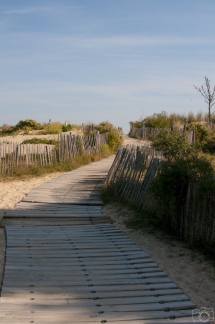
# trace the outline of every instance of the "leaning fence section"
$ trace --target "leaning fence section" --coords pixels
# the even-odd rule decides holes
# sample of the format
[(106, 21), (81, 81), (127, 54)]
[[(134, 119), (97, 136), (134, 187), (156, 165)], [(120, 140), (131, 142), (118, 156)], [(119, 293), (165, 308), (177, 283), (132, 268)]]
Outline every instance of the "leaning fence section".
[[(143, 208), (146, 202), (146, 196), (148, 196), (148, 189), (152, 180), (153, 180), (161, 162), (163, 158), (162, 153), (155, 150), (146, 146), (131, 146), (127, 145), (129, 146), (119, 148), (112, 166), (105, 181), (105, 185), (109, 187), (122, 201), (130, 203), (141, 209)], [(147, 200), (147, 203), (152, 203), (151, 199)]]
[(213, 247), (215, 250), (215, 194), (214, 190), (204, 199), (201, 200), (197, 194), (197, 188), (195, 183), (191, 183), (187, 184), (187, 193), (183, 203), (178, 207), (177, 212), (173, 214), (169, 213), (165, 215), (160, 220), (159, 207), (160, 209), (159, 201), (154, 198), (152, 193), (149, 189), (153, 180), (161, 169), (161, 164), (164, 159), (162, 153), (145, 146), (127, 146), (119, 148), (114, 161), (105, 180), (105, 188), (109, 188), (116, 197), (123, 202), (133, 206), (141, 211), (147, 210), (147, 212), (151, 212), (152, 217), (158, 218), (160, 224), (174, 235), (193, 244), (195, 242), (199, 242), (204, 245)]
[(101, 149), (103, 144), (106, 144), (108, 139), (108, 134), (96, 134), (88, 136), (78, 136), (70, 134), (59, 134), (59, 141), (57, 146), (53, 145), (37, 144), (30, 144), (10, 143), (3, 141), (0, 142), (0, 174), (12, 174), (15, 168), (27, 167), (32, 166), (42, 167), (52, 163), (56, 162), (60, 163), (72, 157), (83, 154), (87, 155), (99, 152)]

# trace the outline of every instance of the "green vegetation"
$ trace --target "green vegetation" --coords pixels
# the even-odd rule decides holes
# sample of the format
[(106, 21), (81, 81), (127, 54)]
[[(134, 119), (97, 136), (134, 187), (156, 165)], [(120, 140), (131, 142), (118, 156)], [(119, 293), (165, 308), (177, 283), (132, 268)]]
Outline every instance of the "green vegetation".
[(38, 131), (37, 134), (44, 134), (42, 135), (51, 134), (60, 134), (58, 133), (74, 130), (74, 129), (79, 130), (81, 129), (81, 126), (76, 124), (70, 124), (66, 122), (63, 124), (59, 122), (47, 123), (42, 123), (44, 124), (39, 123), (34, 120), (30, 119), (25, 119), (27, 120), (21, 120), (14, 126), (12, 126), (5, 124), (1, 127), (0, 132), (0, 137), (2, 137), (10, 135), (15, 136), (19, 134), (20, 132), (25, 134), (28, 135), (33, 131)]
[[(204, 199), (210, 200), (212, 193), (215, 193), (215, 181), (213, 177), (214, 169), (212, 162), (203, 152), (204, 145), (208, 135), (201, 127), (197, 129), (198, 133), (198, 144), (188, 145), (185, 135), (180, 135), (177, 131), (169, 132), (166, 130), (161, 131), (160, 134), (152, 139), (152, 147), (163, 152), (165, 159), (161, 163), (160, 168), (150, 187), (149, 191), (154, 202), (153, 206), (149, 205), (143, 209), (140, 216), (130, 219), (128, 223), (131, 227), (139, 228), (149, 226), (166, 231), (169, 234), (179, 237), (180, 233), (181, 212), (186, 209), (188, 189), (190, 185), (195, 187), (195, 200), (192, 208), (195, 215), (199, 213), (199, 207), (202, 211), (202, 206)], [(196, 238), (191, 244), (202, 247), (207, 245), (202, 238)], [(212, 254), (215, 255), (215, 250), (211, 249)], [(209, 205), (212, 206), (211, 202)]]
[(81, 130), (82, 126), (77, 124), (69, 124), (65, 123), (64, 125), (63, 123), (62, 130), (64, 132), (66, 132), (74, 130)]
[(178, 158), (183, 158), (181, 157), (186, 156), (191, 153), (195, 150), (193, 146), (189, 145), (187, 138), (186, 133), (179, 134), (178, 132), (174, 130), (170, 132), (169, 130), (164, 129), (156, 136), (151, 138), (152, 142), (152, 147), (156, 149), (158, 151), (162, 151), (165, 157), (170, 160), (174, 160)]
[(130, 122), (130, 126), (132, 126), (136, 128), (140, 128), (144, 126), (146, 127), (157, 128), (168, 128), (172, 127), (175, 129), (183, 129), (185, 124), (196, 123), (203, 123), (207, 122), (208, 117), (207, 114), (201, 113), (203, 112), (198, 112), (196, 115), (191, 112), (190, 111), (187, 115), (183, 114), (178, 114), (174, 113), (168, 114), (168, 113), (164, 111), (160, 113), (155, 113), (152, 115), (145, 118), (145, 119), (141, 118), (138, 120), (133, 122), (133, 121)]
[(58, 146), (58, 141), (56, 140), (37, 138), (36, 137), (31, 139), (25, 140), (21, 143), (24, 144), (42, 144), (53, 145)]
[(45, 134), (43, 135), (50, 134), (58, 134), (62, 132), (62, 127), (63, 127), (62, 123), (58, 122), (54, 122), (52, 123), (44, 123), (43, 128), (43, 130), (39, 133), (41, 134)]
[[(187, 131), (183, 132), (179, 132), (173, 129), (172, 131), (166, 128), (160, 130), (159, 134), (151, 138), (151, 146), (158, 151), (162, 151), (165, 158), (160, 164), (154, 179), (151, 183), (146, 194), (144, 204), (137, 210), (136, 205), (131, 202), (126, 204), (136, 212), (126, 222), (127, 226), (137, 229), (146, 229), (152, 231), (156, 231), (160, 230), (173, 237), (181, 240), (188, 239), (191, 245), (210, 253), (214, 258), (215, 252), (215, 246), (208, 244), (205, 235), (201, 234), (206, 230), (206, 224), (213, 224), (214, 214), (215, 185), (214, 174), (215, 166), (214, 155), (209, 153), (214, 153), (214, 146), (215, 141), (214, 130), (206, 128), (203, 124), (194, 122), (190, 115), (191, 122), (187, 125)], [(105, 202), (117, 201), (116, 193), (108, 187), (103, 190), (102, 196)], [(188, 142), (187, 132), (195, 129), (195, 141), (191, 146)], [(205, 221), (203, 232), (201, 232), (201, 221)], [(138, 178), (134, 184), (134, 189), (142, 183), (138, 183)], [(189, 225), (196, 227), (192, 236), (192, 229)], [(197, 225), (193, 219), (198, 218)], [(186, 226), (186, 221), (191, 222)], [(189, 234), (187, 238), (186, 230)]]
[[(162, 162), (161, 169), (154, 181), (152, 187), (152, 191), (156, 198), (161, 202), (165, 196), (165, 201), (169, 200), (170, 203), (172, 197), (175, 202), (177, 199), (180, 205), (183, 201), (185, 192), (187, 192), (188, 183), (195, 182), (200, 193), (201, 198), (205, 197), (214, 186), (213, 175), (214, 169), (210, 159), (203, 153), (202, 148), (204, 148), (208, 135), (205, 129), (201, 127), (196, 127), (198, 125), (193, 125), (197, 128), (197, 144), (189, 145), (186, 139), (186, 134), (179, 134), (175, 131), (169, 132), (164, 130), (157, 136), (152, 139), (152, 147), (163, 152), (166, 159)], [(165, 208), (166, 211), (168, 209), (167, 204)]]
[(14, 126), (16, 130), (22, 130), (28, 128), (32, 130), (40, 130), (44, 127), (42, 125), (34, 120), (30, 119), (26, 119), (28, 120), (23, 120), (19, 121), (19, 123)]
[[(99, 159), (105, 158), (113, 154), (116, 150), (118, 146), (122, 144), (123, 140), (122, 134), (111, 124), (107, 122), (103, 122), (105, 123), (98, 124), (96, 129), (94, 129), (94, 133), (99, 131), (101, 133), (105, 133), (108, 131), (107, 137), (108, 136), (107, 144), (102, 144), (100, 152), (96, 153), (89, 154), (85, 154), (82, 149), (82, 143), (80, 146), (79, 155), (74, 157), (68, 158), (64, 161), (51, 163), (51, 164), (42, 167), (40, 166), (22, 166), (14, 167), (13, 172), (11, 176), (5, 175), (1, 175), (1, 181), (11, 180), (16, 179), (26, 179), (30, 177), (38, 176), (43, 175), (47, 173), (61, 171), (59, 172), (69, 171), (91, 162), (101, 160)], [(57, 157), (59, 153), (58, 148), (59, 143), (55, 140), (43, 139), (34, 137), (34, 138), (23, 141), (23, 144), (38, 144), (55, 145), (57, 149)], [(44, 124), (43, 132), (53, 133), (57, 133), (62, 125), (58, 122), (54, 123)], [(80, 141), (81, 137), (77, 135), (77, 141)], [(70, 125), (70, 127), (77, 128), (77, 125)], [(23, 125), (19, 122), (20, 127)], [(27, 127), (25, 123), (23, 127)], [(64, 126), (69, 126), (69, 124)]]
[[(166, 112), (156, 113), (144, 119), (140, 118), (140, 120), (134, 122), (130, 122), (130, 126), (136, 128), (142, 128), (143, 126), (151, 128), (154, 128), (166, 130), (166, 134), (168, 134), (168, 130), (173, 129), (173, 134), (166, 135), (166, 139), (164, 145), (168, 145), (172, 147), (172, 154), (173, 150), (177, 151), (177, 146), (181, 144), (174, 141), (177, 137), (179, 142), (185, 141), (186, 133), (182, 134), (180, 140), (177, 136), (176, 131), (180, 131), (184, 130), (188, 132), (194, 130), (195, 134), (195, 147), (201, 150), (205, 153), (214, 154), (215, 152), (215, 128), (211, 128), (207, 126), (208, 115), (201, 112), (198, 112), (196, 115), (190, 112), (186, 115), (176, 114), (167, 114)], [(129, 133), (130, 137), (138, 138), (138, 135), (134, 133)], [(154, 140), (160, 142), (161, 139), (157, 138)], [(151, 136), (148, 136), (149, 140), (153, 140)], [(212, 119), (215, 123), (215, 115)], [(162, 142), (165, 138), (162, 137)], [(161, 147), (163, 151), (163, 146), (161, 146)], [(187, 149), (189, 149), (188, 146), (187, 144)], [(186, 152), (183, 153), (186, 154)]]
[(30, 134), (28, 133), (32, 130), (40, 130), (44, 127), (39, 123), (38, 124), (35, 120), (29, 119), (25, 119), (27, 120), (21, 120), (14, 126), (7, 125), (5, 124), (1, 127), (0, 136), (6, 136), (11, 135), (16, 136), (20, 131), (25, 132), (25, 134)]
[(93, 126), (93, 130), (92, 127), (86, 128), (84, 133), (85, 135), (89, 135), (94, 134), (98, 132), (101, 134), (106, 133), (108, 133), (108, 137), (107, 144), (113, 153), (114, 152), (115, 152), (119, 146), (121, 146), (123, 143), (123, 135), (121, 131), (119, 130), (112, 124), (107, 121), (105, 121)]
[(29, 167), (23, 166), (24, 167), (19, 166), (13, 170), (13, 174), (9, 175), (5, 174), (1, 175), (0, 180), (2, 182), (6, 182), (16, 180), (29, 180), (30, 178), (39, 177), (50, 173), (57, 172), (66, 172), (71, 171), (85, 165), (89, 164), (89, 163), (98, 161), (103, 158), (109, 157), (112, 153), (112, 152), (108, 150), (103, 150), (99, 153), (95, 153), (91, 155), (79, 155), (60, 163), (56, 162), (42, 167), (40, 166), (27, 166)]

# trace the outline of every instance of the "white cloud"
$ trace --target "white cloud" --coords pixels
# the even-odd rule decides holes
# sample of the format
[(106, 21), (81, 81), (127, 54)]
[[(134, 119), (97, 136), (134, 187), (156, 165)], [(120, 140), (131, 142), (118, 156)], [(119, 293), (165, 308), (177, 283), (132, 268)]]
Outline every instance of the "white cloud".
[(117, 47), (124, 46), (126, 47), (141, 46), (177, 45), (206, 45), (215, 44), (215, 39), (210, 39), (194, 37), (188, 38), (190, 37), (172, 37), (166, 36), (148, 37), (131, 35), (129, 36), (121, 36), (109, 37), (87, 38), (66, 38), (62, 40), (70, 40), (75, 43), (79, 46), (88, 47)]
[(68, 7), (62, 6), (39, 6), (35, 7), (31, 7), (19, 9), (15, 9), (4, 11), (1, 13), (8, 15), (25, 15), (35, 13), (58, 13), (63, 10), (63, 11), (67, 10), (71, 10), (80, 8), (82, 7), (74, 6), (66, 6)]
[(162, 35), (160, 36), (139, 36), (135, 35), (121, 36), (99, 37), (83, 36), (84, 35), (72, 36), (57, 36), (49, 34), (33, 33), (12, 33), (9, 35), (7, 35), (7, 39), (11, 39), (12, 36), (17, 42), (20, 38), (21, 41), (28, 40), (32, 42), (44, 42), (50, 44), (56, 44), (66, 45), (69, 47), (92, 49), (97, 48), (127, 47), (148, 46), (164, 46), (168, 45), (177, 46), (192, 46), (211, 45), (215, 44), (215, 38), (195, 37), (182, 37), (174, 36), (176, 37)]

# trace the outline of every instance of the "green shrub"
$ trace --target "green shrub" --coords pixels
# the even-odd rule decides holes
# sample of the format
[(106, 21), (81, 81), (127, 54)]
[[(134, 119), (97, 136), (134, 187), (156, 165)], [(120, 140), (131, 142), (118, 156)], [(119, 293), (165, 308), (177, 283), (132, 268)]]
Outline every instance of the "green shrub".
[(195, 140), (196, 144), (201, 146), (202, 147), (207, 143), (208, 137), (208, 131), (204, 125), (197, 123), (192, 122), (192, 123), (189, 124), (187, 128), (188, 131), (194, 130), (195, 132)]
[(209, 161), (204, 156), (191, 156), (186, 159), (184, 158), (173, 161), (163, 161), (160, 170), (151, 185), (150, 190), (155, 200), (156, 205), (143, 211), (143, 214), (149, 215), (150, 213), (153, 220), (153, 225), (162, 229), (173, 235), (180, 236), (181, 211), (186, 209), (186, 205), (188, 189), (189, 184), (195, 183), (196, 200), (195, 201), (194, 212), (197, 213), (199, 207), (202, 203), (204, 199), (208, 197), (215, 188), (215, 183), (213, 179), (213, 169)]
[(39, 133), (44, 134), (58, 134), (62, 132), (62, 128), (63, 124), (59, 122), (54, 122), (52, 123), (45, 123), (43, 127), (43, 130)]
[(72, 127), (70, 124), (65, 125), (65, 123), (62, 127), (62, 132), (66, 132), (71, 131)]
[[(168, 226), (168, 223), (180, 218), (181, 207), (185, 204), (188, 186), (191, 182), (196, 184), (197, 203), (201, 201), (215, 188), (215, 184), (213, 178), (213, 167), (210, 161), (201, 153), (201, 146), (193, 145), (189, 145), (186, 138), (186, 133), (180, 134), (176, 131), (168, 132), (167, 130), (162, 132), (152, 140), (152, 147), (163, 152), (166, 160), (162, 161), (160, 169), (156, 177), (153, 181), (150, 190), (157, 202), (157, 207), (156, 212), (153, 217), (157, 219), (158, 224), (162, 227)], [(207, 137), (207, 133), (205, 133), (205, 128), (194, 125), (194, 126), (198, 135), (198, 140), (203, 142)]]
[(211, 154), (215, 154), (215, 129), (212, 129), (208, 131), (208, 134), (207, 141), (204, 145), (203, 148), (203, 152), (209, 153)]
[(113, 128), (114, 129), (110, 129), (108, 133), (108, 139), (107, 143), (112, 151), (115, 152), (118, 148), (120, 146), (123, 144), (123, 137), (122, 135), (117, 129)]
[(81, 130), (82, 129), (82, 125), (76, 124), (70, 124), (71, 126), (71, 130)]
[(164, 112), (158, 113), (156, 113), (151, 116), (148, 117), (144, 119), (144, 125), (145, 127), (158, 128), (170, 128), (170, 120), (166, 112), (162, 111)]
[(18, 123), (14, 126), (16, 130), (25, 130), (27, 128), (31, 130), (40, 130), (44, 127), (39, 123), (38, 124), (35, 120), (29, 119), (25, 119), (27, 120), (20, 120), (19, 123)]
[(7, 127), (2, 129), (0, 133), (1, 136), (6, 136), (13, 135), (15, 135), (13, 134), (17, 132), (14, 126), (9, 126)]
[(102, 144), (101, 147), (101, 152), (105, 154), (110, 155), (112, 153), (110, 148), (108, 144)]
[(36, 138), (31, 138), (33, 139), (28, 139), (23, 141), (22, 144), (41, 144), (54, 145), (58, 145), (58, 141), (56, 140)]
[(195, 123), (199, 123), (202, 121), (207, 121), (207, 114), (201, 113), (203, 112), (198, 112), (195, 114), (191, 112), (190, 111), (187, 115), (174, 113), (168, 114), (168, 113), (164, 111), (160, 113), (155, 113), (151, 116), (149, 116), (144, 119), (142, 117), (138, 120), (134, 122), (133, 121), (129, 121), (130, 127), (141, 128), (144, 126), (146, 127), (155, 128), (168, 128), (172, 127), (175, 129), (183, 129), (185, 124)]
[[(123, 144), (123, 136), (122, 131), (119, 130), (112, 124), (107, 121), (104, 121), (97, 125), (94, 125), (93, 130), (88, 130), (86, 126), (85, 131), (85, 135), (88, 135), (93, 134), (98, 132), (101, 134), (108, 133), (108, 137), (107, 144), (113, 153), (114, 152), (115, 152), (119, 146)], [(92, 127), (88, 128), (91, 129), (91, 128)]]
[(138, 128), (142, 128), (144, 124), (144, 121), (141, 117), (140, 120), (138, 120), (134, 122), (130, 121), (130, 123), (129, 121), (130, 127)]
[(116, 129), (113, 124), (112, 124), (107, 121), (103, 121), (105, 122), (102, 122), (96, 125), (94, 125), (94, 133), (95, 131), (100, 133), (100, 134), (109, 132), (110, 130), (115, 129)]
[(181, 134), (178, 133), (178, 131), (174, 131), (162, 130), (158, 135), (153, 138), (151, 138), (152, 142), (152, 147), (156, 149), (158, 151), (162, 151), (165, 157), (170, 160), (176, 160), (174, 159), (185, 157), (186, 159), (187, 154), (190, 154), (195, 151), (193, 146), (189, 145), (187, 138), (187, 133), (185, 132)]

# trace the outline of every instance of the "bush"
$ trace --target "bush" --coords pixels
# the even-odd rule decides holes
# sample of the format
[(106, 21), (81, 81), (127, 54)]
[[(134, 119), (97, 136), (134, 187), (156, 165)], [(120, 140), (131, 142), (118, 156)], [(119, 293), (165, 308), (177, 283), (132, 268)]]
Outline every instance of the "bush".
[(189, 124), (187, 128), (188, 131), (194, 130), (195, 132), (195, 140), (196, 144), (201, 146), (202, 147), (206, 144), (208, 139), (208, 135), (209, 135), (207, 130), (205, 126), (201, 124), (192, 122), (192, 123)]
[(215, 154), (215, 130), (213, 129), (209, 130), (208, 133), (207, 141), (204, 145), (203, 148), (203, 152), (209, 153), (211, 154)]
[(82, 126), (77, 124), (63, 124), (62, 127), (62, 131), (65, 132), (71, 131), (74, 130), (81, 130)]
[(134, 122), (130, 121), (130, 123), (129, 121), (130, 127), (138, 128), (142, 128), (144, 124), (144, 121), (141, 117), (140, 120), (138, 120)]
[(45, 123), (43, 127), (43, 131), (39, 132), (42, 134), (58, 134), (62, 132), (62, 128), (63, 124), (59, 122), (54, 122), (52, 123)]
[(7, 126), (9, 127), (2, 128), (1, 132), (1, 136), (15, 135), (13, 134), (17, 132), (18, 131), (16, 131), (14, 126)]
[(54, 145), (58, 146), (58, 141), (56, 140), (52, 140), (37, 138), (31, 138), (33, 139), (29, 139), (22, 142), (22, 144), (41, 144)]
[(112, 128), (114, 129), (110, 129), (108, 133), (108, 139), (107, 143), (112, 151), (115, 152), (118, 148), (120, 146), (123, 144), (123, 137), (121, 133), (116, 129)]
[(62, 132), (66, 132), (71, 131), (72, 127), (70, 124), (65, 125), (65, 123), (62, 127)]
[(109, 156), (112, 154), (112, 150), (111, 150), (109, 145), (107, 144), (102, 144), (101, 147), (101, 152), (103, 155), (108, 157)]
[(156, 149), (158, 151), (162, 151), (165, 158), (169, 160), (174, 160), (178, 158), (182, 158), (185, 157), (186, 159), (187, 154), (190, 154), (195, 151), (194, 147), (190, 145), (189, 144), (187, 138), (187, 133), (185, 132), (181, 134), (178, 133), (178, 131), (174, 131), (162, 130), (158, 135), (153, 138), (151, 138), (152, 142), (152, 147)]
[(156, 113), (151, 116), (144, 119), (144, 125), (145, 127), (158, 128), (170, 128), (170, 120), (166, 112), (162, 111), (164, 112), (158, 113)]
[[(195, 183), (196, 186), (197, 202), (200, 202), (211, 193), (215, 185), (213, 178), (213, 167), (211, 163), (201, 152), (201, 146), (189, 145), (186, 138), (186, 133), (180, 134), (175, 131), (170, 132), (166, 131), (162, 131), (159, 135), (152, 140), (152, 147), (163, 152), (167, 160), (162, 161), (160, 169), (156, 177), (153, 181), (150, 190), (157, 202), (157, 207), (154, 216), (160, 226), (167, 229), (169, 225), (168, 223), (180, 216), (180, 212), (185, 203), (187, 194), (188, 186), (191, 183)], [(205, 129), (195, 124), (191, 127), (195, 127), (199, 142), (203, 143), (207, 137)]]
[(202, 112), (197, 112), (196, 116), (194, 113), (190, 112), (187, 115), (174, 113), (168, 114), (168, 113), (164, 111), (160, 113), (155, 113), (151, 116), (146, 117), (145, 119), (141, 118), (138, 120), (134, 122), (129, 122), (131, 127), (140, 128), (144, 127), (142, 126), (153, 128), (170, 128), (171, 126), (175, 129), (183, 129), (185, 124), (195, 123), (199, 123), (202, 121), (207, 121), (207, 114), (203, 114)]
[(97, 125), (94, 125), (93, 129), (92, 131), (90, 126), (89, 130), (89, 132), (87, 128), (85, 128), (85, 135), (89, 135), (98, 132), (101, 134), (108, 133), (108, 137), (107, 144), (113, 153), (114, 152), (115, 152), (119, 146), (123, 144), (123, 135), (121, 131), (119, 130), (112, 124), (107, 121), (104, 121)]
[(192, 208), (196, 214), (200, 206), (202, 206), (203, 200), (209, 196), (215, 189), (215, 183), (213, 179), (213, 169), (209, 161), (205, 157), (193, 156), (186, 159), (178, 159), (174, 161), (163, 161), (160, 170), (152, 183), (150, 190), (157, 204), (152, 208), (145, 210), (146, 215), (151, 214), (151, 218), (153, 219), (153, 225), (162, 229), (173, 235), (180, 236), (181, 212), (186, 209), (188, 186), (191, 184), (195, 184), (195, 189), (196, 195), (195, 204)]
[(40, 130), (44, 127), (39, 123), (38, 124), (35, 120), (29, 119), (25, 119), (27, 120), (20, 120), (19, 123), (18, 123), (13, 127), (17, 130), (23, 130), (27, 128), (34, 130)]

